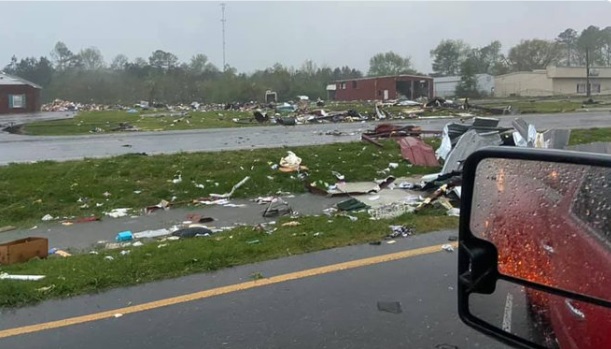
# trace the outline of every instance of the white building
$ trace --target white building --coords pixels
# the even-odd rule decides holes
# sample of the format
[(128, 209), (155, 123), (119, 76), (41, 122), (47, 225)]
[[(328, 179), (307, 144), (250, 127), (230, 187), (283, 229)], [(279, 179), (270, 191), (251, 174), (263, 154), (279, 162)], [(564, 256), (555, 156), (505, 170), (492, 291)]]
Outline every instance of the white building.
[[(460, 82), (461, 76), (450, 76), (448, 77), (437, 77), (433, 79), (434, 87), (434, 95), (438, 97), (443, 97), (443, 98), (455, 96), (455, 92), (456, 88)], [(476, 74), (477, 84), (478, 91), (485, 94), (489, 95), (493, 93), (495, 85), (495, 81), (494, 77), (488, 74)]]

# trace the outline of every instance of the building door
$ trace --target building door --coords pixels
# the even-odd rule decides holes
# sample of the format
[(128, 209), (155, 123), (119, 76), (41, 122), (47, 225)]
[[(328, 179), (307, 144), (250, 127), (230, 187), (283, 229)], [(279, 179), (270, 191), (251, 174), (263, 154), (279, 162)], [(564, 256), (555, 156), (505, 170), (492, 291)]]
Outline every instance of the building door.
[(384, 100), (388, 100), (389, 98), (389, 92), (388, 90), (384, 90), (383, 92), (384, 98)]

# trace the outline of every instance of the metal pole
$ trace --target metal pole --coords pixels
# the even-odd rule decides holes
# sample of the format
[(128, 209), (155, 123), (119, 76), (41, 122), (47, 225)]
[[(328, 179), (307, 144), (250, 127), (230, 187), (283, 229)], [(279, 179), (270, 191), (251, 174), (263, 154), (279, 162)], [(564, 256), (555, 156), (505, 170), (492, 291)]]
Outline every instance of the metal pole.
[(225, 3), (221, 3), (222, 15), (221, 21), (222, 23), (222, 45), (223, 65), (223, 72), (225, 72), (226, 68), (226, 62), (225, 43), (225, 21), (226, 23), (225, 14)]
[(586, 90), (587, 98), (590, 98), (591, 96), (590, 77), (590, 71), (589, 52), (589, 48), (586, 48)]

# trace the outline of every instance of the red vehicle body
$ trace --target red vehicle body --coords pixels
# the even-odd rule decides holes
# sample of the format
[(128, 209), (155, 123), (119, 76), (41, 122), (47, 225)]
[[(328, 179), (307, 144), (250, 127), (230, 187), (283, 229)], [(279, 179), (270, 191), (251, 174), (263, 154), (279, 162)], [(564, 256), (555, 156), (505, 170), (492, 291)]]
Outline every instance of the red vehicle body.
[[(495, 166), (482, 167), (482, 175), (477, 178), (475, 196), (481, 204), (472, 211), (471, 224), (473, 233), (494, 243), (498, 250), (500, 273), (581, 294), (606, 300), (611, 298), (611, 174), (608, 169), (562, 164), (533, 165), (531, 161), (524, 161), (518, 166), (504, 166), (502, 160), (494, 159)], [(560, 348), (580, 349), (611, 348), (611, 310), (593, 305), (535, 291), (529, 291), (526, 296), (532, 308), (548, 326)]]

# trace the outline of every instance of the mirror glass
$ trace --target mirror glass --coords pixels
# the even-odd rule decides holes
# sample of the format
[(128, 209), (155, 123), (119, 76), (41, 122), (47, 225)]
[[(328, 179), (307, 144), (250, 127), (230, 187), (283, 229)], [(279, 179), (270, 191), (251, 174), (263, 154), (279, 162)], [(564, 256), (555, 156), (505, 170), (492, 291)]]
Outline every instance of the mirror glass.
[(589, 296), (611, 301), (611, 169), (581, 165), (510, 159), (489, 158), (481, 161), (476, 170), (470, 226), (474, 235), (494, 243), (498, 250), (499, 263), (498, 270), (503, 274)]
[(496, 291), (492, 295), (476, 294), (469, 294), (469, 309), (471, 314), (495, 327), (547, 348), (562, 349), (590, 349), (611, 348), (611, 332), (608, 327), (611, 322), (611, 309), (577, 301), (549, 294), (502, 280), (498, 281)]

